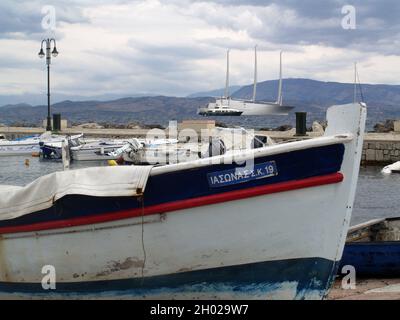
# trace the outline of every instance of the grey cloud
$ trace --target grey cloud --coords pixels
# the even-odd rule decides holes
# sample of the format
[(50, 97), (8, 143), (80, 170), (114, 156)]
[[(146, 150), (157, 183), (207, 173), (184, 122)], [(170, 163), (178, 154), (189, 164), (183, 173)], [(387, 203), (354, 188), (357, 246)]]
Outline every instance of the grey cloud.
[[(400, 36), (400, 26), (398, 21), (400, 14), (400, 2), (396, 0), (377, 1), (371, 0), (329, 0), (325, 1), (313, 0), (296, 1), (292, 0), (271, 1), (253, 0), (248, 1), (238, 0), (214, 0), (209, 2), (233, 7), (242, 6), (255, 6), (253, 12), (262, 23), (259, 27), (248, 26), (242, 27), (253, 39), (282, 44), (320, 44), (343, 48), (352, 48), (367, 51), (378, 51), (388, 54), (395, 54), (400, 53), (400, 46), (389, 45)], [(356, 10), (356, 17), (357, 23), (356, 30), (344, 30), (341, 26), (341, 21), (344, 16), (341, 12), (342, 6), (352, 4)], [(235, 19), (227, 14), (227, 17), (215, 17), (214, 21), (205, 15), (206, 22), (221, 25), (225, 19), (227, 23), (223, 26), (235, 30), (239, 27), (231, 22)], [(273, 7), (278, 8), (276, 16), (266, 15), (262, 9), (267, 7)], [(292, 13), (293, 17), (287, 17), (286, 13)]]
[[(31, 1), (20, 1), (2, 0), (0, 3), (0, 38), (38, 38), (44, 34), (46, 34), (46, 30), (42, 29), (41, 23), (44, 15), (41, 12), (44, 5), (55, 5), (57, 24), (64, 22), (69, 23), (76, 23), (89, 22), (83, 15), (81, 7), (67, 1), (45, 1), (41, 0)], [(62, 34), (58, 33), (58, 37), (62, 37)]]

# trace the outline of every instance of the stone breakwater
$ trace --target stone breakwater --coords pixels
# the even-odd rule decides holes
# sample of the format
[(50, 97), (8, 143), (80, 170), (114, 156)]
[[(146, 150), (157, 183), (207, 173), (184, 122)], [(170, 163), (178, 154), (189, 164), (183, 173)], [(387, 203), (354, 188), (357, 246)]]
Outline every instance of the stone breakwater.
[[(376, 165), (378, 166), (385, 165), (400, 161), (400, 132), (378, 133), (371, 133), (365, 133), (362, 155), (361, 162), (362, 165)], [(305, 139), (320, 136), (321, 133), (308, 132), (306, 137), (296, 137), (290, 131), (282, 132), (271, 132), (265, 131), (264, 134), (268, 134), (273, 139), (278, 142), (294, 139)]]
[(375, 133), (373, 134), (367, 134), (365, 138), (362, 155), (362, 164), (369, 165), (380, 165), (389, 164), (400, 160), (400, 134), (379, 134)]

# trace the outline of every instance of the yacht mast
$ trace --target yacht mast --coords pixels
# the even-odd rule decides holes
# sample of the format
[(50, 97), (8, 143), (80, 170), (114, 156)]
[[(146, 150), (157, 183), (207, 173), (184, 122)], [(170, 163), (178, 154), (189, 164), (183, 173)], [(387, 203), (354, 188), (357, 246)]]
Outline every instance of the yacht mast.
[(278, 93), (278, 97), (277, 102), (281, 107), (283, 99), (282, 98), (282, 51), (280, 51), (280, 67), (279, 80)]
[(252, 101), (255, 101), (256, 99), (256, 95), (257, 79), (257, 44), (255, 47), (255, 56), (254, 73), (254, 77), (253, 94)]
[(227, 51), (227, 57), (226, 74), (226, 81), (225, 92), (224, 94), (226, 99), (230, 98), (229, 97), (229, 48)]

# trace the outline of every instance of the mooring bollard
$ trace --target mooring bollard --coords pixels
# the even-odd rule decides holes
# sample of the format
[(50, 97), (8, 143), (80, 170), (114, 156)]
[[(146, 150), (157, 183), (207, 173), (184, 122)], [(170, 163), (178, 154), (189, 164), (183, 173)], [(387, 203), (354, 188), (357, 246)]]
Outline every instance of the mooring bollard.
[(306, 118), (307, 112), (296, 112), (296, 136), (302, 136), (306, 135)]
[(56, 113), (54, 114), (53, 115), (53, 131), (60, 131), (61, 129), (61, 114), (57, 113)]

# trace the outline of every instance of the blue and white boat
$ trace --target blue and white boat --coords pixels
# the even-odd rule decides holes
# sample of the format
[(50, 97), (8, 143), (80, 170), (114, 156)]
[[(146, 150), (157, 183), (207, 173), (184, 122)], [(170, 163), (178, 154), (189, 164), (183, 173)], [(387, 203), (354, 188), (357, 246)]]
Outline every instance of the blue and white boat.
[(39, 152), (39, 143), (42, 138), (38, 135), (34, 136), (28, 136), (20, 138), (13, 140), (7, 140), (3, 135), (3, 139), (0, 139), (0, 156), (28, 155), (29, 155), (35, 152)]
[(80, 140), (83, 136), (83, 134), (77, 134), (79, 135), (67, 136), (60, 136), (55, 139), (46, 141), (42, 141), (39, 143), (40, 147), (40, 157), (44, 159), (53, 160), (58, 160), (62, 159), (62, 146), (63, 142), (67, 142), (69, 146), (77, 146), (81, 143)]
[(35, 153), (40, 152), (41, 145), (47, 145), (56, 144), (60, 145), (62, 141), (66, 138), (65, 136), (55, 135), (50, 132), (46, 132), (40, 135), (27, 136), (19, 138), (14, 140), (0, 139), (0, 156), (28, 155)]
[[(350, 220), (358, 176), (365, 127), (366, 107), (362, 103), (330, 107), (327, 113), (328, 126), (323, 137), (233, 152), (218, 156), (162, 166), (121, 166), (89, 168), (59, 172), (44, 176), (23, 187), (0, 186), (0, 243), (1, 247), (0, 292), (28, 297), (124, 297), (137, 299), (148, 298), (191, 298), (320, 299), (326, 296), (334, 278), (341, 259)], [(49, 281), (55, 286), (43, 286), (48, 278), (45, 270), (55, 270)]]

